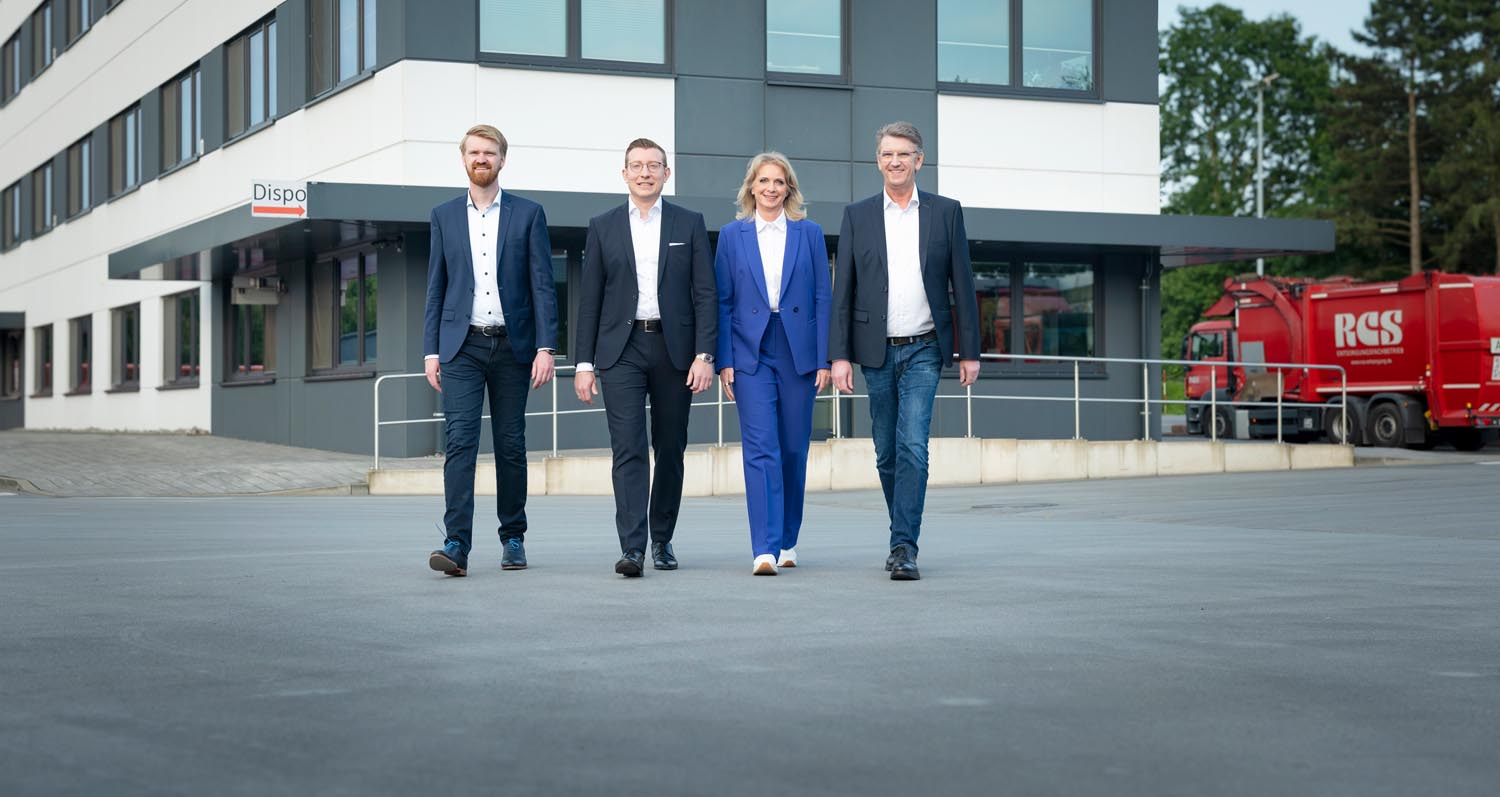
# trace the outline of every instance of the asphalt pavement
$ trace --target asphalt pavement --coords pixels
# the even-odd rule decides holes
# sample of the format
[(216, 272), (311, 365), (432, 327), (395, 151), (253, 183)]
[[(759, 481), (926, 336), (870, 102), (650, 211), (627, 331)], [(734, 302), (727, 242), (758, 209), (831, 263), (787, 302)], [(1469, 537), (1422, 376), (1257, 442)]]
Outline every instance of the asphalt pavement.
[(480, 533), (468, 579), (450, 579), (425, 569), (441, 507), (438, 498), (341, 497), (97, 498), (0, 497), (0, 794), (643, 794), (1492, 795), (1500, 789), (1500, 525), (1494, 522), (1495, 463), (937, 489), (929, 493), (918, 583), (891, 583), (882, 569), (886, 520), (878, 492), (812, 494), (797, 570), (754, 578), (741, 499), (688, 499), (675, 543), (683, 569), (628, 581), (615, 576), (611, 499), (549, 496), (530, 500), (529, 570), (501, 572), (495, 535)]

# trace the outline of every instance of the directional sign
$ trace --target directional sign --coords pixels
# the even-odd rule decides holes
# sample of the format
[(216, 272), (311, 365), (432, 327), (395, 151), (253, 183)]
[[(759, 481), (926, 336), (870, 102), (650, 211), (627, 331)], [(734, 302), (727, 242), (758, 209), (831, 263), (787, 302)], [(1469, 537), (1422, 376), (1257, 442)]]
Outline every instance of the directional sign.
[(253, 217), (305, 217), (308, 211), (307, 183), (303, 182), (258, 181), (253, 182), (251, 209)]

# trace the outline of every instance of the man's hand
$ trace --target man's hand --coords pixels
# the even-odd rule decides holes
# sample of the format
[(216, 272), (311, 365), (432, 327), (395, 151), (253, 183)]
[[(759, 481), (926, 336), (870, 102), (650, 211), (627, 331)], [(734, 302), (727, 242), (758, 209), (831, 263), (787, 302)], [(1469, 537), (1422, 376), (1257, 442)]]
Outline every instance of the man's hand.
[(727, 367), (720, 370), (719, 375), (720, 382), (726, 398), (731, 401), (735, 400), (734, 393), (732, 387), (734, 380), (734, 369), (731, 367)]
[(693, 394), (701, 393), (711, 385), (713, 380), (713, 368), (711, 364), (701, 360), (695, 359), (690, 369), (685, 383), (691, 390)]
[(816, 387), (815, 394), (821, 394), (831, 380), (831, 370), (826, 368), (821, 368), (816, 370), (815, 383)]
[(425, 359), (424, 366), (425, 373), (427, 380), (433, 389), (442, 392), (439, 358), (434, 357)]
[(850, 394), (854, 393), (852, 367), (849, 360), (834, 360), (831, 364), (831, 377), (836, 391)]
[(960, 360), (959, 364), (960, 368), (960, 386), (966, 387), (975, 383), (979, 374), (981, 364), (979, 360)]
[(600, 394), (594, 371), (580, 371), (575, 374), (574, 385), (576, 397), (582, 402), (589, 405), (593, 404), (592, 396)]
[(531, 375), (531, 388), (534, 390), (546, 384), (552, 380), (555, 374), (554, 357), (549, 351), (538, 351), (534, 359)]

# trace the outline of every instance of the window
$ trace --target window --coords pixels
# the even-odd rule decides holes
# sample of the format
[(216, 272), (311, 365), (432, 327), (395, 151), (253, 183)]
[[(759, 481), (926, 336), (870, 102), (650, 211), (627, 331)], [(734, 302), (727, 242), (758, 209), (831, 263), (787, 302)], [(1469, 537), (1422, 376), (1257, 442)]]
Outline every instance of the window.
[(310, 73), (312, 95), (320, 94), (353, 77), (374, 68), (376, 51), (376, 0), (312, 0), (310, 26), (311, 34)]
[(32, 221), (32, 236), (39, 235), (51, 229), (54, 223), (53, 182), (53, 164), (49, 162), (31, 172), (33, 208)]
[(92, 315), (70, 319), (70, 394), (90, 393), (91, 389), (91, 375), (90, 370), (92, 355)]
[(111, 384), (112, 390), (129, 390), (138, 388), (140, 380), (140, 306), (139, 303), (113, 309), (111, 322), (113, 350)]
[(1095, 25), (1097, 0), (938, 0), (938, 83), (966, 89), (989, 87), (1012, 90), (1093, 94), (1096, 88)]
[(87, 32), (91, 24), (90, 7), (90, 0), (66, 0), (66, 13), (67, 41), (71, 44)]
[[(1096, 355), (1095, 332), (1096, 319), (1095, 272), (1093, 264), (1003, 260), (973, 263), (980, 312), (981, 350), (986, 353), (1016, 353), (1055, 356), (1092, 356)], [(1020, 285), (1019, 296), (1013, 287)]]
[(49, 324), (33, 328), (35, 370), (34, 377), (35, 396), (50, 396), (53, 391), (53, 326)]
[(201, 153), (201, 91), (200, 70), (196, 67), (170, 81), (162, 87), (161, 107), (162, 111), (162, 154), (161, 163), (164, 169), (189, 161)]
[(116, 196), (138, 185), (140, 181), (141, 171), (141, 111), (138, 104), (115, 117), (109, 122), (109, 139), (110, 143), (109, 162), (110, 196)]
[(600, 62), (628, 68), (661, 67), (667, 63), (667, 20), (670, 15), (667, 0), (480, 0), (480, 52), (504, 56), (520, 56), (523, 61), (564, 62)]
[(1188, 359), (1195, 360), (1202, 360), (1223, 358), (1225, 353), (1224, 339), (1225, 335), (1221, 332), (1194, 332), (1189, 345)]
[[(244, 297), (232, 292), (229, 311), (226, 316), (229, 327), (225, 339), (229, 350), (226, 359), (226, 381), (248, 380), (255, 381), (273, 377), (275, 373), (276, 341), (276, 304), (263, 302), (276, 302), (274, 295), (268, 297), (263, 290)], [(236, 265), (232, 283), (260, 280), (270, 283), (278, 282), (276, 259), (275, 237), (248, 240), (232, 247), (231, 260)]]
[(239, 37), (231, 41), (227, 49), (226, 79), (228, 114), (228, 136), (233, 137), (261, 124), (274, 116), (277, 101), (276, 26), (274, 19), (267, 19), (256, 25)]
[(3, 195), (0, 195), (0, 226), (3, 226), (3, 234), (0, 239), (3, 244), (0, 248), (8, 249), (18, 244), (21, 237), (21, 212), (20, 181), (3, 190)]
[(842, 77), (844, 73), (843, 24), (843, 0), (766, 0), (766, 72), (802, 76)]
[(23, 331), (18, 329), (0, 331), (0, 399), (15, 399), (21, 397), (24, 371), (23, 356)]
[(311, 364), (314, 369), (321, 370), (367, 366), (373, 367), (377, 355), (378, 292), (377, 257), (372, 250), (347, 255), (319, 263), (313, 272)]
[(19, 32), (9, 38), (0, 50), (0, 101), (7, 102), (19, 93), (21, 86), (21, 65)]
[(85, 138), (68, 148), (66, 156), (67, 181), (66, 196), (66, 213), (70, 218), (90, 208), (92, 204), (91, 194), (93, 169), (92, 160), (92, 143), (90, 138)]
[(171, 386), (185, 386), (198, 384), (200, 372), (199, 325), (200, 321), (200, 292), (196, 289), (164, 297), (164, 384)]
[(52, 63), (54, 55), (52, 22), (53, 18), (51, 0), (46, 0), (31, 14), (32, 32), (32, 76), (38, 75)]

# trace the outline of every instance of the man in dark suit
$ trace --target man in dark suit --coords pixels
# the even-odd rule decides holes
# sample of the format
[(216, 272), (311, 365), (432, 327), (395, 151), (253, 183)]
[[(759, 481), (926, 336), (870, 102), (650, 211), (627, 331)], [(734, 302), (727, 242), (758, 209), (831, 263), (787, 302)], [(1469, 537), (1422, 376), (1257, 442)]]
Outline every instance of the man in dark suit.
[(508, 150), (506, 138), (492, 125), (475, 125), (458, 144), (469, 180), (468, 192), (432, 210), (428, 284), (424, 320), (425, 373), (431, 386), (442, 393), (446, 439), (444, 468), (446, 541), (443, 547), (429, 555), (429, 567), (452, 576), (466, 576), (472, 540), (475, 471), (484, 398), (488, 390), (496, 461), (497, 512), (503, 549), (502, 570), (525, 569), (527, 470), (525, 435), (526, 388), (536, 389), (552, 379), (557, 338), (557, 312), (549, 238), (544, 212), (537, 203), (500, 190), (497, 180)]
[[(703, 216), (663, 201), (660, 196), (670, 173), (663, 147), (644, 137), (628, 145), (622, 174), (630, 195), (627, 203), (591, 219), (587, 233), (577, 323), (575, 393), (588, 405), (602, 388), (613, 456), (612, 479), (616, 505), (616, 522), (622, 553), (614, 570), (625, 577), (642, 576), (647, 541), (655, 569), (672, 570), (678, 566), (672, 544), (681, 496), (691, 396), (708, 388), (712, 381), (717, 319), (717, 298), (712, 261)], [(645, 403), (650, 398), (650, 448), (656, 455), (654, 479), (650, 474)]]
[(961, 205), (952, 199), (916, 190), (915, 177), (924, 160), (919, 130), (907, 122), (893, 122), (876, 131), (877, 165), (884, 178), (884, 191), (846, 207), (841, 225), (835, 268), (829, 350), (834, 384), (839, 391), (853, 393), (852, 359), (860, 364), (869, 394), (876, 463), (890, 519), (890, 554), (885, 565), (893, 580), (920, 579), (915, 559), (928, 477), (928, 444), (933, 406), (942, 369), (952, 359), (955, 340), (958, 348), (960, 385), (971, 385), (978, 376), (980, 341), (977, 304)]

